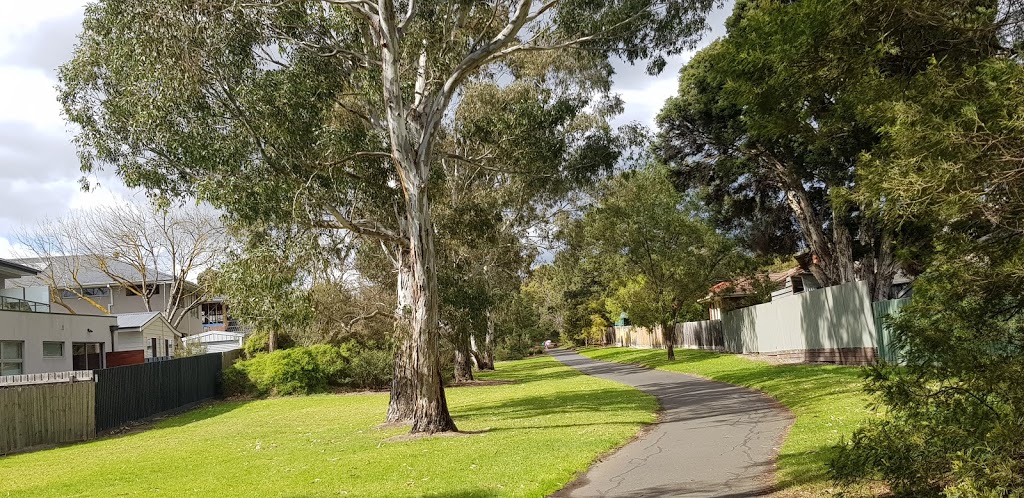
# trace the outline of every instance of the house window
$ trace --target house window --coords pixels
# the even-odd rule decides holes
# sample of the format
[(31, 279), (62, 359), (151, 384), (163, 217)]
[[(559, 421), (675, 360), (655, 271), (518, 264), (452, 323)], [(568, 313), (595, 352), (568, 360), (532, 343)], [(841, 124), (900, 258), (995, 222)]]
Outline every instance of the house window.
[(0, 341), (0, 375), (19, 375), (24, 373), (23, 362), (23, 342), (19, 341)]
[(72, 350), (73, 370), (92, 370), (102, 368), (103, 347), (103, 343), (72, 343)]
[(64, 358), (64, 342), (47, 341), (43, 341), (43, 358)]
[[(125, 288), (125, 295), (130, 297), (131, 296), (139, 296), (142, 292), (141, 287), (135, 286), (129, 286)], [(151, 292), (145, 293), (150, 296), (161, 294), (160, 293), (160, 285), (149, 285), (145, 288)]]
[(91, 288), (86, 288), (74, 290), (72, 289), (68, 289), (62, 290), (61, 295), (63, 299), (70, 299), (82, 297), (94, 298), (101, 297), (108, 297), (110, 294), (110, 289), (107, 287), (95, 287)]

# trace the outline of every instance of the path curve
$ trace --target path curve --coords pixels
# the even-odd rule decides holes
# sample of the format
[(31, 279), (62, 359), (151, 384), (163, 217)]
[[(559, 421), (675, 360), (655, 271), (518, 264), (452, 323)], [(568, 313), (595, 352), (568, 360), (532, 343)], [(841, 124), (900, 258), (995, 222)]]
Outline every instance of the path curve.
[(670, 496), (736, 498), (765, 496), (771, 493), (771, 478), (778, 449), (793, 418), (789, 411), (770, 398), (756, 391), (689, 375), (590, 359), (571, 351), (559, 350), (549, 351), (557, 360), (586, 374), (631, 385), (656, 397), (661, 405), (659, 422), (639, 437), (594, 465), (582, 476), (553, 497), (622, 497), (629, 498)]

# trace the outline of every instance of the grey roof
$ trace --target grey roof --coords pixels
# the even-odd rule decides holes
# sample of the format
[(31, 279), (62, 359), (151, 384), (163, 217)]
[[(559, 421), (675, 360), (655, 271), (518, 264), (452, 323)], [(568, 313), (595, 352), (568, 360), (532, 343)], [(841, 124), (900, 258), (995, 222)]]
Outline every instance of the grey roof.
[[(75, 281), (83, 287), (100, 286), (109, 284), (120, 285), (106, 273), (115, 274), (122, 279), (134, 283), (141, 283), (143, 279), (141, 273), (133, 266), (114, 259), (106, 258), (105, 262), (109, 271), (105, 272), (96, 267), (93, 262), (93, 257), (87, 256), (60, 256), (53, 258), (27, 258), (11, 260), (12, 262), (25, 267), (35, 268), (38, 273), (54, 271), (56, 281), (65, 283), (65, 286), (72, 286)], [(19, 287), (48, 286), (47, 280), (38, 277), (24, 277), (7, 281), (9, 286)], [(147, 283), (168, 283), (174, 281), (174, 276), (150, 268), (147, 272)], [(77, 272), (71, 272), (73, 268), (77, 268)], [(72, 278), (72, 273), (76, 273), (75, 278)]]
[(0, 259), (0, 269), (12, 272), (17, 275), (34, 275), (40, 272), (39, 270), (16, 262), (3, 259)]
[(117, 324), (118, 329), (140, 329), (155, 319), (161, 316), (160, 312), (134, 312), (132, 313), (116, 314)]

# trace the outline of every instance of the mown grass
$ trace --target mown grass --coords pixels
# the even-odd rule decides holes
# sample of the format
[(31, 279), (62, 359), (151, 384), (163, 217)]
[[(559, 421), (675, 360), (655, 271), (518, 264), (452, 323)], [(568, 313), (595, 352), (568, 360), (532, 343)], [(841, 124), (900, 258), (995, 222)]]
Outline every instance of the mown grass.
[[(693, 374), (715, 380), (757, 389), (774, 398), (791, 410), (796, 419), (780, 451), (776, 481), (781, 496), (824, 496), (840, 489), (833, 489), (827, 475), (827, 463), (834, 453), (834, 445), (843, 438), (849, 439), (854, 430), (875, 413), (868, 408), (872, 400), (863, 392), (862, 369), (857, 367), (810, 365), (774, 365), (733, 355), (694, 350), (676, 349), (676, 360), (669, 363), (664, 350), (647, 350), (620, 348), (580, 349), (581, 354), (595, 359), (639, 365), (663, 370)], [(867, 487), (862, 489), (844, 490), (850, 495), (874, 494), (876, 489)]]
[(654, 421), (655, 399), (630, 387), (583, 375), (546, 357), (501, 364), (484, 378), (515, 380), (514, 384), (448, 389), (448, 403), (460, 429), (474, 434), (398, 440), (392, 438), (407, 432), (407, 428), (377, 428), (387, 407), (387, 394), (328, 395), (280, 398), (245, 402), (221, 402), (161, 421), (150, 430), (32, 453), (0, 457), (0, 496), (34, 497), (183, 496), (249, 497), (366, 496), (417, 496), (459, 498), (502, 496), (544, 496), (564, 486), (599, 455), (629, 440), (643, 425)]

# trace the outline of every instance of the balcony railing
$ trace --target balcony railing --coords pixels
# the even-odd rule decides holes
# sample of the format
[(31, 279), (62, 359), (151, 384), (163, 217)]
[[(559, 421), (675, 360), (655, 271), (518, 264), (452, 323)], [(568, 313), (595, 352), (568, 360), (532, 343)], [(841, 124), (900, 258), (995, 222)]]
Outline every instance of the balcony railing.
[(46, 313), (50, 312), (50, 305), (47, 303), (36, 302), (23, 299), (0, 295), (0, 310), (26, 311)]

